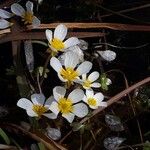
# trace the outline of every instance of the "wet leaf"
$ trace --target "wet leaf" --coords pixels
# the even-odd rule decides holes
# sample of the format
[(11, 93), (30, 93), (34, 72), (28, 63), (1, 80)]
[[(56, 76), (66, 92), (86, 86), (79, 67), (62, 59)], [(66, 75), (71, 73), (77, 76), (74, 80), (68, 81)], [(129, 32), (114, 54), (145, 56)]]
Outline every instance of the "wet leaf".
[(59, 140), (61, 137), (61, 133), (59, 129), (53, 128), (48, 127), (46, 130), (47, 130), (47, 133), (46, 133), (48, 137), (52, 138), (54, 140)]
[(26, 60), (27, 66), (29, 70), (29, 72), (32, 72), (34, 69), (34, 61), (33, 48), (32, 44), (30, 40), (28, 40), (24, 42), (24, 47)]
[(109, 114), (105, 115), (105, 121), (109, 127), (112, 131), (123, 131), (124, 129), (123, 124), (121, 122), (120, 118), (116, 116), (112, 115), (107, 115)]
[(104, 147), (108, 150), (115, 150), (124, 142), (125, 138), (115, 137), (109, 137), (105, 139), (104, 140)]

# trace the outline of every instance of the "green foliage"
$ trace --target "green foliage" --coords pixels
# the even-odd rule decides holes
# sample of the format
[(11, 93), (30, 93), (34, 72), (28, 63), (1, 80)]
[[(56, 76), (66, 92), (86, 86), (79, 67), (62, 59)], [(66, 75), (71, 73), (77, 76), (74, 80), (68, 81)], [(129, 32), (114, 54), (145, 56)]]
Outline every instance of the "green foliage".
[(6, 133), (1, 129), (3, 128), (0, 128), (0, 135), (7, 145), (11, 144), (10, 143), (10, 140)]

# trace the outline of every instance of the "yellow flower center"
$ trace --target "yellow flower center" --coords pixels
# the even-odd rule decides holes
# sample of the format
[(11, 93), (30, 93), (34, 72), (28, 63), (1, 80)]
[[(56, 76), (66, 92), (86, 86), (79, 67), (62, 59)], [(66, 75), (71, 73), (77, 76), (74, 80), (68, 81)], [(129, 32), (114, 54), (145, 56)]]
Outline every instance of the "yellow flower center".
[(70, 82), (74, 80), (78, 75), (78, 72), (76, 71), (72, 68), (69, 67), (65, 69), (62, 69), (60, 73), (62, 77)]
[(60, 98), (58, 103), (58, 107), (59, 109), (62, 114), (66, 114), (72, 112), (73, 110), (73, 104), (71, 100), (69, 99), (64, 98)]
[(65, 48), (65, 46), (63, 42), (63, 41), (60, 40), (56, 38), (52, 39), (52, 41), (50, 41), (51, 46), (58, 52), (59, 51), (60, 51)]
[(85, 80), (83, 84), (83, 87), (88, 88), (92, 87), (91, 86), (91, 81), (87, 80)]
[(26, 24), (32, 24), (33, 18), (34, 17), (32, 12), (25, 12), (24, 16), (23, 14), (23, 19), (22, 19), (25, 23)]
[(92, 106), (96, 106), (97, 103), (95, 99), (93, 98), (89, 98), (88, 100), (88, 104)]
[(44, 115), (42, 114), (48, 111), (48, 110), (49, 109), (41, 105), (33, 105), (32, 110), (40, 117), (42, 115)]

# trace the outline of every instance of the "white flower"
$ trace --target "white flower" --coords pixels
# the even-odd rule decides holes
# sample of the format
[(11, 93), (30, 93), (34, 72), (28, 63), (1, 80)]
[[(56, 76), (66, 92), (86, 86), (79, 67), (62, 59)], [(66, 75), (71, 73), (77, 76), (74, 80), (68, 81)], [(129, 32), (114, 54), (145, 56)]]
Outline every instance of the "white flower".
[(95, 82), (99, 77), (99, 72), (95, 71), (93, 72), (87, 77), (87, 74), (83, 74), (82, 77), (82, 79), (80, 79), (76, 80), (76, 82), (82, 85), (84, 89), (91, 89), (93, 87), (94, 88), (98, 88), (102, 85), (100, 83), (96, 82)]
[(83, 74), (87, 73), (91, 70), (92, 66), (92, 63), (88, 61), (85, 61), (82, 63), (77, 67), (77, 66), (79, 62), (79, 60), (78, 55), (72, 52), (67, 52), (66, 55), (64, 62), (64, 67), (62, 67), (62, 65), (60, 61), (55, 57), (52, 57), (50, 61), (50, 64), (53, 68), (58, 74), (58, 78), (59, 77), (61, 81), (70, 83), (74, 82), (77, 78)]
[(116, 53), (110, 50), (106, 50), (104, 51), (97, 51), (101, 56), (104, 60), (109, 61), (113, 61), (116, 57)]
[(0, 9), (0, 29), (4, 29), (12, 25), (12, 23), (11, 23), (6, 20), (4, 20), (10, 18), (14, 15), (13, 14), (6, 11), (2, 9)]
[(79, 62), (83, 62), (84, 60), (84, 54), (82, 50), (77, 46), (73, 46), (67, 49), (66, 50), (63, 54), (61, 54), (58, 58), (63, 66), (64, 64), (65, 57), (67, 56), (66, 52), (67, 53), (71, 51), (77, 54), (78, 56)]
[(28, 115), (28, 116), (33, 117), (41, 117), (43, 115), (51, 119), (55, 119), (58, 117), (53, 113), (48, 113), (49, 108), (51, 104), (54, 99), (53, 97), (49, 97), (45, 102), (45, 96), (42, 94), (35, 94), (31, 95), (31, 101), (25, 98), (21, 98), (17, 103), (17, 107), (18, 106), (24, 109), (25, 109)]
[(107, 107), (107, 103), (105, 102), (101, 102), (104, 100), (104, 96), (101, 92), (97, 93), (94, 95), (94, 91), (92, 90), (86, 90), (86, 94), (83, 99), (84, 102), (88, 104), (91, 109), (96, 109), (100, 106), (105, 107)]
[(83, 99), (84, 95), (84, 92), (80, 89), (75, 89), (67, 96), (69, 97), (65, 97), (66, 91), (67, 90), (63, 87), (58, 86), (53, 89), (53, 94), (56, 101), (53, 101), (50, 107), (50, 109), (55, 115), (59, 115), (57, 114), (61, 113), (63, 117), (67, 119), (68, 122), (72, 123), (74, 119), (75, 116), (78, 116), (80, 118), (85, 117), (88, 113), (88, 107), (83, 103), (78, 103)]
[(35, 27), (40, 25), (40, 21), (35, 15), (34, 17), (33, 8), (33, 3), (29, 1), (27, 1), (26, 6), (26, 12), (25, 10), (22, 6), (16, 3), (12, 4), (11, 7), (11, 11), (16, 15), (21, 17), (22, 19), (23, 22), (24, 20), (24, 24), (32, 24), (34, 28)]
[(46, 37), (49, 43), (49, 47), (55, 52), (63, 51), (68, 48), (72, 46), (74, 46), (80, 43), (81, 42), (77, 39), (79, 38), (73, 37), (72, 37), (68, 39), (65, 42), (64, 40), (67, 34), (67, 27), (65, 25), (61, 24), (57, 26), (54, 31), (54, 36), (52, 35), (52, 31), (48, 29), (47, 29), (45, 33), (46, 33)]

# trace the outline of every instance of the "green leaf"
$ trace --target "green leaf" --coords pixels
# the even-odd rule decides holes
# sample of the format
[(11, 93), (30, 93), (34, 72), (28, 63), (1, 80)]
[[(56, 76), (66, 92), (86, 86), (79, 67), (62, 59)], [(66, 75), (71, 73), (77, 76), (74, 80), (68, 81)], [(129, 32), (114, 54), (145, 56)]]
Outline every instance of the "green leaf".
[(148, 142), (145, 142), (144, 147), (143, 145), (143, 150), (150, 150), (150, 142), (146, 141)]
[(10, 144), (10, 140), (4, 131), (0, 128), (0, 135), (3, 139), (8, 146)]
[(40, 150), (46, 150), (44, 144), (40, 142), (39, 144), (38, 142), (38, 146)]

